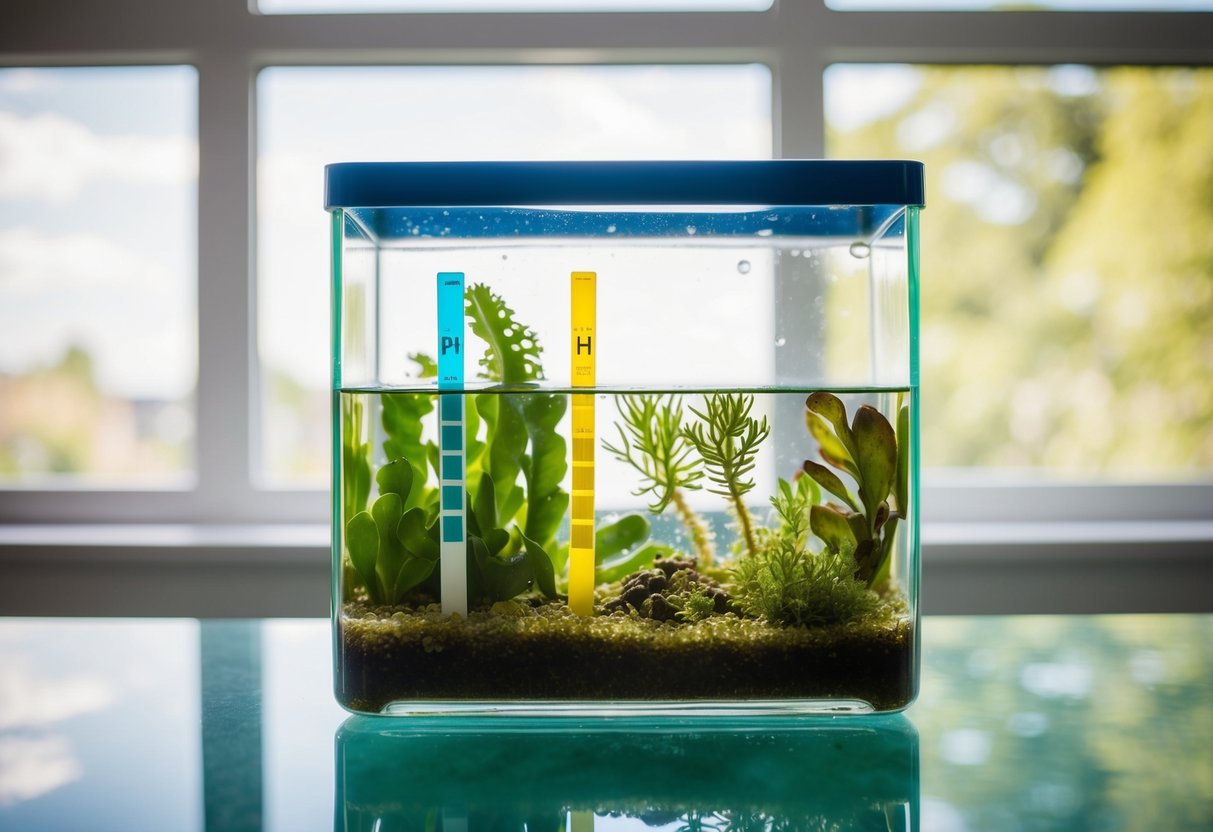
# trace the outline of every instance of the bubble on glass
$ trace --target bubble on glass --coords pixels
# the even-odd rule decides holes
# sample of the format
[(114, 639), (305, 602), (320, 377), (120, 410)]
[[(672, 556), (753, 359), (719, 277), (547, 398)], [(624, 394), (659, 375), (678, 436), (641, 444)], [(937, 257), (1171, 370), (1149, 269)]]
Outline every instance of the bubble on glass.
[(782, 347), (787, 343), (787, 339), (784, 337), (780, 337), (775, 340), (776, 347)]
[(858, 259), (865, 259), (869, 257), (871, 252), (870, 246), (866, 243), (858, 240), (850, 245), (849, 251), (852, 256)]
[(693, 225), (686, 226), (686, 231), (689, 236), (694, 236), (697, 232), (697, 228)]
[(764, 237), (769, 237), (773, 235), (773, 229), (761, 229), (756, 232), (757, 236)]
[(748, 274), (751, 270), (751, 263), (747, 260), (742, 259), (737, 264), (737, 271), (742, 274)]
[(606, 231), (608, 234), (615, 233), (617, 229), (617, 225), (611, 224), (607, 226)]

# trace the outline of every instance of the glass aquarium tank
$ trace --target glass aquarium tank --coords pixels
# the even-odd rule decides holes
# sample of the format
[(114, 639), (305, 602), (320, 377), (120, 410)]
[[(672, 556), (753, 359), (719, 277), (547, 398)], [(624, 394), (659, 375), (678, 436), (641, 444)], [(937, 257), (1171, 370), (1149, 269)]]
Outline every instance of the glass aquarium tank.
[(919, 162), (780, 161), (744, 162), (460, 163), (344, 163), (325, 169), (333, 244), (333, 604), (336, 696), (344, 708), (363, 713), (447, 714), (888, 712), (905, 708), (916, 694), (918, 670), (918, 226), (924, 179)]

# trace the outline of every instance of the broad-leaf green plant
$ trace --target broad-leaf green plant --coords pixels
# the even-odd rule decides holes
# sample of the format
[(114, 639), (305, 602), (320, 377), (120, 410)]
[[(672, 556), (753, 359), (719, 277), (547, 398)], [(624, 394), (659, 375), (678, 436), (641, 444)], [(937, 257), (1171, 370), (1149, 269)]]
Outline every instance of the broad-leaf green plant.
[[(647, 518), (639, 514), (628, 514), (611, 522), (598, 526), (595, 531), (595, 585), (615, 582), (635, 572), (650, 568), (658, 557), (671, 557), (675, 550), (667, 545), (649, 541), (651, 526)], [(567, 563), (569, 548), (567, 542), (557, 548), (553, 561), (558, 571), (562, 571)]]
[(437, 523), (429, 523), (426, 510), (418, 506), (405, 508), (405, 496), (412, 490), (413, 470), (407, 460), (400, 459), (382, 466), (376, 474), (380, 495), (371, 506), (370, 510), (357, 513), (346, 523), (345, 540), (354, 570), (361, 579), (372, 603), (398, 603), (433, 573), (438, 557)]
[[(906, 516), (908, 491), (908, 448), (904, 437), (908, 430), (908, 409), (903, 408), (898, 416), (901, 438), (880, 411), (868, 405), (861, 405), (848, 425), (845, 404), (832, 394), (820, 390), (807, 397), (805, 416), (809, 432), (818, 442), (820, 455), (826, 463), (844, 474), (858, 486), (854, 494), (843, 480), (828, 467), (812, 460), (804, 461), (803, 471), (825, 491), (843, 502), (812, 506), (809, 527), (826, 545), (828, 551), (852, 556), (855, 563), (855, 577), (870, 587), (884, 579), (898, 521)], [(888, 504), (891, 496), (895, 506)]]

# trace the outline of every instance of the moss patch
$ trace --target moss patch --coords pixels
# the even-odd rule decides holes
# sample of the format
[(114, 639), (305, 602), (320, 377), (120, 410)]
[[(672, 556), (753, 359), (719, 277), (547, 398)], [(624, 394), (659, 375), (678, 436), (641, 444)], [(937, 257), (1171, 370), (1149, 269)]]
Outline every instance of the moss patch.
[(339, 694), (349, 708), (376, 713), (393, 701), (489, 700), (742, 700), (827, 698), (864, 700), (880, 711), (901, 708), (911, 699), (912, 626), (894, 605), (886, 605), (883, 615), (844, 625), (811, 628), (781, 627), (733, 615), (713, 616), (694, 623), (662, 622), (622, 613), (581, 618), (562, 604), (529, 605), (502, 601), (490, 611), (470, 613), (467, 618), (443, 617), (436, 605), (410, 610), (353, 603), (343, 609), (340, 644), (343, 670)]

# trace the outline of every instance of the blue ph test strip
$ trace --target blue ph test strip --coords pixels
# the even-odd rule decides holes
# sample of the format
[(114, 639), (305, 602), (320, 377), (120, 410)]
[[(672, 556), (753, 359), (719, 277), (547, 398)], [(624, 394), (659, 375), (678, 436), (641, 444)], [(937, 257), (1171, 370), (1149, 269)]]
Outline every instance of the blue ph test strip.
[(441, 606), (444, 614), (467, 615), (467, 582), (464, 423), (464, 351), (465, 347), (464, 276), (463, 272), (442, 272), (437, 274), (438, 364), (439, 407), (440, 554)]

